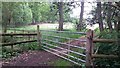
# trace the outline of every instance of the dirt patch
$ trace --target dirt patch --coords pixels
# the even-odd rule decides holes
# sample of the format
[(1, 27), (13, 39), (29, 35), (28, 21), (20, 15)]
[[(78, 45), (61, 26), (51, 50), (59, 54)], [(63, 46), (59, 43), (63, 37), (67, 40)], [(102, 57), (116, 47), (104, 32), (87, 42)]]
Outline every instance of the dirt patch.
[(3, 65), (4, 66), (50, 66), (49, 63), (54, 61), (60, 58), (48, 52), (44, 51), (28, 51), (30, 52), (25, 52), (22, 54), (14, 58), (9, 61), (4, 62)]

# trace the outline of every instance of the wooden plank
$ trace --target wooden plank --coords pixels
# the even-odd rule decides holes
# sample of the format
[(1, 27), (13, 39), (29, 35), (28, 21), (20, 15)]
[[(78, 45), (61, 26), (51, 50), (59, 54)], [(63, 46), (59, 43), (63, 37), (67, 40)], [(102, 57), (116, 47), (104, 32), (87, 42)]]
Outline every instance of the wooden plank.
[(116, 55), (110, 55), (98, 54), (92, 54), (92, 58), (118, 58), (118, 56)]
[(6, 30), (11, 30), (22, 31), (27, 32), (28, 31), (33, 32), (35, 30), (27, 30), (15, 29), (8, 29)]
[[(11, 35), (11, 39), (13, 40), (13, 38), (14, 40), (13, 35)], [(11, 49), (13, 50), (13, 45), (11, 45)], [(13, 34), (13, 32), (10, 33)], [(11, 40), (11, 44), (12, 42)]]
[(37, 40), (38, 44), (40, 47), (41, 49), (41, 34), (39, 29), (39, 25), (37, 25)]
[(111, 39), (94, 39), (93, 42), (96, 43), (98, 42), (103, 43), (112, 43), (117, 42), (117, 40)]
[(5, 46), (9, 46), (19, 44), (32, 42), (36, 42), (38, 40), (28, 40), (26, 41), (22, 41), (11, 43), (1, 43), (0, 45)]
[(21, 35), (24, 36), (33, 35), (37, 35), (37, 33), (29, 33), (31, 34), (27, 33), (22, 34), (24, 33), (18, 33), (14, 34), (13, 32), (13, 34), (9, 33), (3, 33), (1, 34), (0, 35), (1, 36), (12, 36), (10, 35), (17, 36)]
[[(30, 36), (28, 36), (28, 40), (30, 40)], [(29, 30), (28, 33), (29, 34), (30, 34)]]

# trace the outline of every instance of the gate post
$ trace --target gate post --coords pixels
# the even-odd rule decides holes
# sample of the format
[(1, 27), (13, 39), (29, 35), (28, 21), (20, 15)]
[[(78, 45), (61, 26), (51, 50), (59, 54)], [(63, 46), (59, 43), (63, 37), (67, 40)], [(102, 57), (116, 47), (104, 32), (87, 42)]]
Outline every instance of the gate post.
[(93, 46), (93, 31), (89, 29), (87, 33), (86, 32), (87, 36), (87, 40), (86, 51), (86, 63), (85, 64), (87, 68), (88, 66), (88, 68), (92, 66), (93, 66), (92, 60), (92, 56)]
[(41, 49), (41, 34), (39, 29), (39, 25), (37, 25), (37, 37), (38, 47), (39, 45)]

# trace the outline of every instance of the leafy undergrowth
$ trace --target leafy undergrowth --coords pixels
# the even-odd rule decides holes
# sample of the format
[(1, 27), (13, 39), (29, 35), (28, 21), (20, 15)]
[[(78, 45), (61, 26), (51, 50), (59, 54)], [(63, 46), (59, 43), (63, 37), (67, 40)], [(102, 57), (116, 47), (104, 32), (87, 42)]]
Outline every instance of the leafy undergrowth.
[[(99, 49), (97, 53), (98, 54), (112, 55), (119, 55), (120, 54), (119, 49), (119, 45), (116, 44), (119, 42), (114, 42), (116, 43), (96, 43), (95, 46), (98, 47), (99, 47)], [(106, 66), (114, 67), (116, 65), (120, 65), (120, 59), (118, 58), (119, 59), (112, 58), (114, 59), (104, 59), (106, 58), (99, 59), (101, 58), (97, 59), (94, 61), (95, 66), (96, 65), (101, 65), (99, 66), (106, 65), (104, 66), (108, 65)], [(118, 33), (114, 31), (110, 33), (111, 32), (105, 31), (103, 31), (99, 36), (104, 39), (117, 39), (117, 37)]]
[(24, 44), (14, 45), (13, 49), (10, 47), (12, 46), (2, 47), (2, 58), (3, 60), (7, 60), (15, 56), (17, 56), (22, 53), (25, 52), (29, 51), (30, 50), (41, 50), (43, 49), (39, 48), (39, 45), (38, 47), (36, 42), (32, 42), (34, 43), (28, 43)]

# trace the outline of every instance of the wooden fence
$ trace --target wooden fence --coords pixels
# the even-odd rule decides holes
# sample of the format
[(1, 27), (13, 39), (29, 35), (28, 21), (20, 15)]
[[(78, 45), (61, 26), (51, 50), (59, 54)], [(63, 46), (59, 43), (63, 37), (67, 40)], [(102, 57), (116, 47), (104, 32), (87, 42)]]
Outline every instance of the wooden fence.
[[(93, 66), (93, 58), (118, 58), (118, 56), (116, 55), (109, 55), (97, 54), (93, 54), (94, 52), (93, 53), (94, 49), (93, 51), (94, 47), (93, 44), (96, 43), (112, 43), (116, 42), (116, 40), (110, 39), (94, 39), (93, 36), (93, 31), (92, 30), (88, 30), (88, 32), (86, 32), (87, 39), (86, 40), (86, 44), (87, 42), (86, 47), (86, 60), (85, 64), (87, 67), (92, 66)], [(30, 33), (29, 30), (27, 34), (26, 32), (28, 31), (25, 32), (25, 30), (18, 30), (21, 31), (23, 32), (18, 34), (19, 33), (16, 33), (17, 30), (13, 31), (15, 32), (10, 33), (4, 33), (0, 34), (0, 36), (10, 36), (12, 39), (13, 36), (17, 36), (15, 37), (20, 36), (18, 37), (24, 36), (22, 37), (27, 36), (28, 38), (28, 40), (15, 42), (13, 43), (14, 42), (6, 43), (1, 43), (2, 46), (10, 46), (14, 47), (12, 46), (16, 44), (27, 43), (34, 42), (38, 42), (38, 44), (41, 48), (41, 42), (42, 44), (41, 39), (41, 35), (42, 37), (40, 30), (39, 31), (39, 26), (37, 26), (37, 30), (35, 31), (32, 32), (34, 33)], [(31, 36), (36, 36), (36, 39), (34, 40), (30, 40)], [(65, 31), (60, 31), (63, 32)], [(64, 43), (59, 43), (62, 44)], [(58, 30), (57, 32), (59, 32)]]
[[(3, 38), (2, 41), (4, 41), (4, 37), (9, 36), (10, 37), (10, 39), (14, 39), (14, 36), (15, 38), (27, 38), (24, 40), (23, 41), (15, 41), (14, 42), (11, 40), (11, 42), (4, 43), (4, 42), (0, 43), (2, 46), (11, 46), (12, 50), (14, 45), (16, 45), (16, 44), (22, 44), (22, 43), (38, 42), (38, 45), (40, 45), (40, 36), (41, 35), (39, 30), (39, 26), (37, 26), (37, 30), (36, 31), (32, 31), (32, 33), (30, 33), (30, 31), (27, 31), (27, 30), (15, 30), (13, 32), (10, 33), (2, 33), (0, 35)], [(20, 31), (20, 33), (16, 33), (16, 31)], [(31, 38), (36, 38), (31, 40)], [(26, 40), (27, 39), (27, 40)]]

